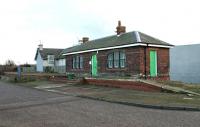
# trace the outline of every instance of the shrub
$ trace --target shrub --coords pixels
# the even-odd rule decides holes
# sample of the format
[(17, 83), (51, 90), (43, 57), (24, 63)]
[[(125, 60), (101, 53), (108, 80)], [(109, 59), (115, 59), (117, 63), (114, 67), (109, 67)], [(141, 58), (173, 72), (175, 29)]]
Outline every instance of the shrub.
[(53, 67), (47, 66), (49, 67), (45, 67), (45, 72), (48, 73), (54, 73), (54, 71)]
[(70, 79), (74, 79), (75, 78), (75, 74), (73, 73), (69, 73), (68, 75), (67, 73), (67, 77), (70, 81)]

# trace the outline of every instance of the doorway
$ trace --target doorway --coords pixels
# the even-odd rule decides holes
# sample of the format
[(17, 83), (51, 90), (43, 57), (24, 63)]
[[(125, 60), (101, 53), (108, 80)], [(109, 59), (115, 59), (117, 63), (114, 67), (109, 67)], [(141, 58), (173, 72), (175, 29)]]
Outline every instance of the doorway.
[(95, 53), (93, 56), (92, 54), (91, 62), (92, 76), (97, 76), (97, 55)]
[(157, 52), (155, 51), (150, 51), (150, 76), (152, 77), (156, 77), (157, 75)]

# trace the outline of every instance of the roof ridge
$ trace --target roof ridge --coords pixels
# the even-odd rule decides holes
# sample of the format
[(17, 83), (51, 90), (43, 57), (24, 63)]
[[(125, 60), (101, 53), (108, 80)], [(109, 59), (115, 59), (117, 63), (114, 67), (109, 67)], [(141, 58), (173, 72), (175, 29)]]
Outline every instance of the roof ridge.
[(62, 50), (64, 49), (58, 48), (42, 48), (45, 49), (53, 49)]
[[(112, 34), (114, 35), (111, 35), (100, 38), (94, 39), (87, 42), (90, 42), (95, 41), (107, 38), (111, 37), (118, 36), (117, 34)], [(120, 34), (120, 36), (126, 34), (135, 32), (137, 31), (130, 31), (128, 32), (127, 32)]]
[[(113, 34), (115, 35), (111, 35), (100, 38), (95, 38), (97, 39), (90, 40), (86, 43), (81, 43), (83, 44), (87, 44), (89, 41), (89, 43), (95, 41), (108, 38), (117, 36), (117, 34)], [(76, 44), (78, 45), (71, 46), (67, 48), (64, 48), (63, 50), (75, 47), (76, 46), (80, 46), (82, 44)], [(128, 31), (130, 32), (122, 33), (120, 36), (125, 34), (132, 33), (136, 32), (136, 31)], [(138, 30), (137, 33), (138, 32), (139, 32)]]

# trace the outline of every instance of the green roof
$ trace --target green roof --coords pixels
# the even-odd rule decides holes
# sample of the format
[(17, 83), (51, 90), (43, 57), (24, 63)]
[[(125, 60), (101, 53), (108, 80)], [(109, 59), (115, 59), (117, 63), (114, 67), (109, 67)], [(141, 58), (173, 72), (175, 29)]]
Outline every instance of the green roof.
[(119, 35), (115, 35), (102, 38), (94, 40), (89, 41), (85, 43), (68, 48), (64, 49), (62, 52), (62, 54), (64, 54), (76, 52), (85, 51), (95, 49), (105, 48), (110, 47), (126, 45), (137, 43), (147, 43), (157, 45), (172, 46), (174, 46), (170, 44), (155, 38), (140, 32), (132, 31), (133, 32), (124, 33), (118, 36)]

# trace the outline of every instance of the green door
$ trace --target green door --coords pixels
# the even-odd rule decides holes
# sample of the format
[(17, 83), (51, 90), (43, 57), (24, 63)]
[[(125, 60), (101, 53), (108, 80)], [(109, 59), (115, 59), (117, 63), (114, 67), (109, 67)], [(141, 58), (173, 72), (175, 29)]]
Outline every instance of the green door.
[(97, 55), (96, 54), (92, 56), (91, 62), (92, 68), (91, 66), (92, 72), (92, 76), (97, 76)]
[(157, 55), (156, 51), (150, 51), (150, 76), (153, 77), (157, 76)]

